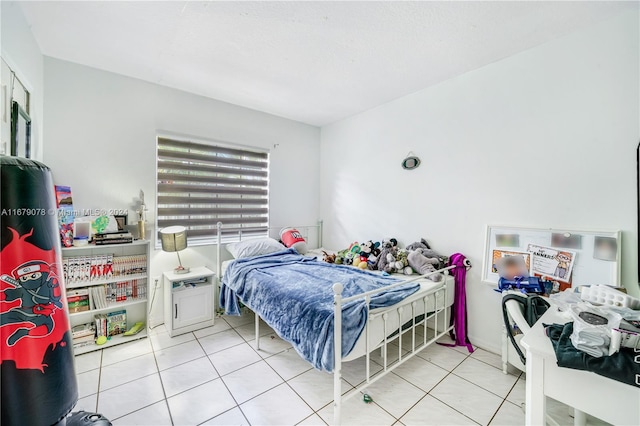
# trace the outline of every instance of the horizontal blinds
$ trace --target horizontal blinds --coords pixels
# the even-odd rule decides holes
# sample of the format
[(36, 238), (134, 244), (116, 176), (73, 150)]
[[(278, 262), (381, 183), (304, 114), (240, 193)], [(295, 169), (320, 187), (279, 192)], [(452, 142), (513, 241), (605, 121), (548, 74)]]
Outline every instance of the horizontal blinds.
[(268, 153), (164, 138), (158, 138), (157, 155), (157, 217), (159, 229), (175, 225), (186, 226), (189, 241), (209, 241), (217, 236), (217, 222), (223, 222), (222, 236), (227, 240), (232, 239), (242, 233), (243, 237), (248, 236), (267, 235), (268, 227), (268, 188), (269, 160)]

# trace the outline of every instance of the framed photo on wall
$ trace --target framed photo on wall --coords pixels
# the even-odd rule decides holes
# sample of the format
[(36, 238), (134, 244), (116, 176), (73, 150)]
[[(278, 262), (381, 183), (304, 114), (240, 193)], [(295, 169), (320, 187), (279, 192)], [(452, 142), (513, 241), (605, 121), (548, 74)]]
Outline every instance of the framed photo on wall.
[(114, 215), (118, 227), (118, 231), (122, 231), (126, 230), (126, 226), (128, 221), (128, 216), (126, 215)]

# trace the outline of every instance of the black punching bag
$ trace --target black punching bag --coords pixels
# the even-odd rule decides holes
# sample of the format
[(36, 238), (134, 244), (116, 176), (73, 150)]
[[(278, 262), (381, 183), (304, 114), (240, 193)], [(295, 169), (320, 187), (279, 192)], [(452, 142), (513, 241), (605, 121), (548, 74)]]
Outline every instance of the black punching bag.
[(57, 219), (54, 187), (50, 170), (46, 165), (28, 159), (0, 156), (0, 227), (1, 235), (0, 258), (0, 330), (1, 426), (46, 426), (61, 422), (74, 406), (78, 397), (71, 338), (61, 264), (61, 247)]

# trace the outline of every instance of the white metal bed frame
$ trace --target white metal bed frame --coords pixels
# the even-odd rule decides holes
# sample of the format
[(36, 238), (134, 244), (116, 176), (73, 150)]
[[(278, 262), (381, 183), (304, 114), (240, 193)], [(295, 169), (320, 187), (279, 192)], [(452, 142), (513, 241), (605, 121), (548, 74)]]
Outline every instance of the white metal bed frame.
[[(394, 304), (385, 309), (376, 309), (374, 313), (369, 310), (371, 295), (403, 285), (424, 279), (436, 274), (447, 274), (457, 266), (451, 266), (385, 287), (344, 298), (342, 297), (343, 285), (339, 283), (333, 284), (334, 302), (334, 388), (333, 392), (334, 424), (341, 425), (342, 404), (356, 394), (365, 393), (366, 387), (376, 382), (452, 330), (454, 325), (448, 325), (447, 321), (451, 312), (451, 306), (447, 306), (448, 296), (446, 279), (441, 280), (441, 284), (425, 293), (417, 300), (412, 299)], [(364, 330), (365, 340), (365, 381), (342, 396), (342, 307), (345, 303), (364, 298), (369, 313), (368, 320)], [(384, 334), (383, 341), (379, 343), (370, 341), (369, 321), (382, 317)], [(371, 374), (371, 352), (377, 349), (381, 349), (382, 369), (376, 373)], [(218, 223), (217, 267), (218, 277), (221, 281), (222, 266), (221, 255), (222, 238), (221, 237), (222, 223)], [(322, 220), (315, 225), (296, 227), (304, 235), (303, 228), (307, 231), (315, 227), (318, 231), (318, 247), (322, 247)], [(391, 363), (388, 358), (388, 345), (396, 341), (398, 345), (398, 359)], [(259, 316), (255, 311), (255, 349), (260, 350)], [(411, 350), (403, 355), (403, 336), (410, 332)], [(398, 315), (398, 327), (390, 330), (386, 328), (390, 315)], [(420, 321), (415, 320), (420, 314), (416, 313), (420, 302), (422, 304), (424, 316)], [(411, 309), (410, 321), (403, 320), (404, 309)], [(422, 327), (423, 334), (421, 341), (417, 341), (416, 334), (417, 327)], [(433, 311), (429, 312), (427, 304), (433, 296)], [(433, 330), (427, 326), (432, 319)], [(281, 229), (281, 227), (270, 227), (269, 230)], [(442, 327), (438, 324), (442, 318)], [(438, 307), (438, 300), (443, 302)], [(432, 337), (429, 338), (429, 329)], [(241, 240), (242, 234), (238, 233)]]

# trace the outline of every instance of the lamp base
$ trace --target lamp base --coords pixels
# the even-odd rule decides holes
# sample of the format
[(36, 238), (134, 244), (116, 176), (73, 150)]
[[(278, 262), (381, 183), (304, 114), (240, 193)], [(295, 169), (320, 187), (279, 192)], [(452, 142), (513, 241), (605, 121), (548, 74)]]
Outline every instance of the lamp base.
[(174, 269), (174, 273), (177, 274), (185, 274), (190, 272), (190, 268), (188, 267), (184, 267), (181, 265)]

